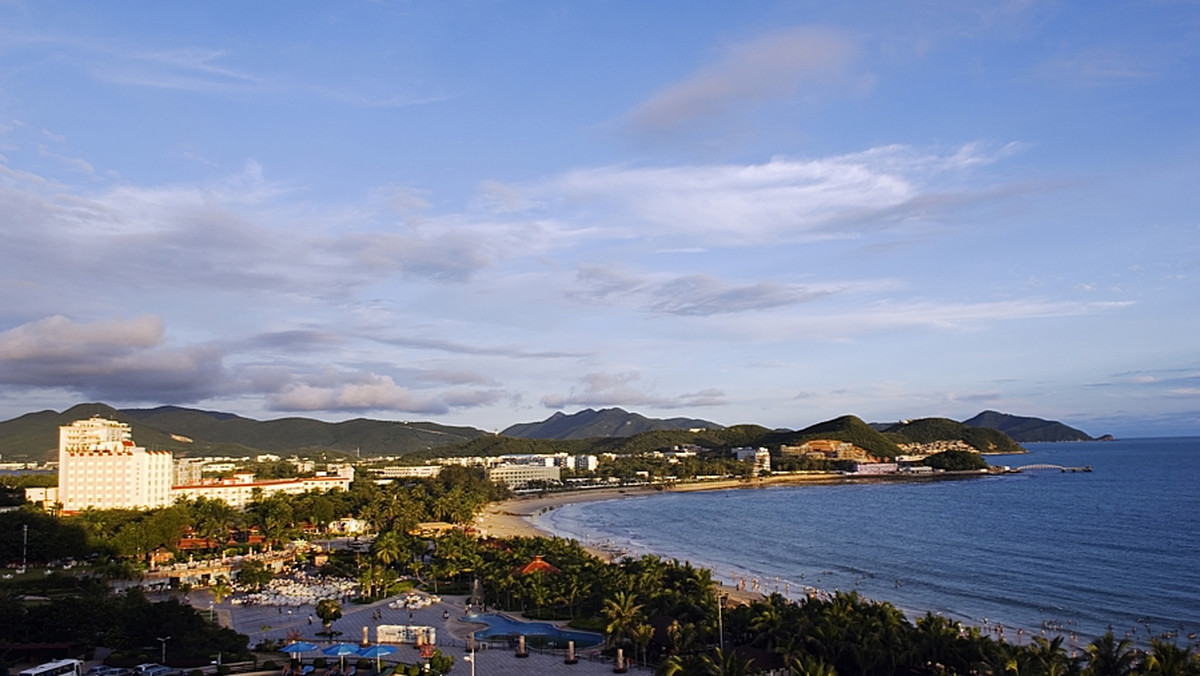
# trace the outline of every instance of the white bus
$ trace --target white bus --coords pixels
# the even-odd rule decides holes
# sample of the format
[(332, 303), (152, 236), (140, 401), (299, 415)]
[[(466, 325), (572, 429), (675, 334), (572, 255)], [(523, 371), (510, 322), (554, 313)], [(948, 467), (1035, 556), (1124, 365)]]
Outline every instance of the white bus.
[(76, 659), (65, 659), (47, 663), (34, 667), (20, 671), (18, 676), (81, 676), (81, 672), (83, 661)]

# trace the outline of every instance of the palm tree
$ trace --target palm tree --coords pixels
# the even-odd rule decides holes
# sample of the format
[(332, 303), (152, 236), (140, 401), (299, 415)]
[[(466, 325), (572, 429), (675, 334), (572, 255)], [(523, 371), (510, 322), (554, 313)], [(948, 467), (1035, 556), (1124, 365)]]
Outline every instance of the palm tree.
[(601, 614), (608, 621), (604, 632), (609, 638), (612, 645), (621, 645), (641, 616), (643, 606), (637, 602), (637, 598), (635, 594), (619, 591), (611, 598), (605, 600)]
[(833, 666), (816, 657), (806, 655), (793, 658), (789, 664), (789, 673), (795, 676), (837, 676), (837, 673)]
[(214, 581), (210, 588), (210, 591), (214, 598), (215, 603), (219, 604), (232, 593), (232, 588), (228, 580), (223, 575)]
[(1130, 640), (1125, 638), (1117, 640), (1111, 630), (1100, 637), (1091, 642), (1087, 647), (1089, 658), (1087, 673), (1093, 676), (1129, 676), (1134, 673), (1138, 655)]
[(748, 676), (751, 672), (753, 659), (746, 660), (738, 657), (733, 651), (725, 652), (718, 647), (711, 656), (704, 656), (711, 666), (706, 672), (718, 676)]
[(390, 566), (402, 557), (406, 549), (401, 535), (393, 530), (389, 530), (375, 538), (371, 546), (371, 553), (375, 559), (385, 566)]
[(1065, 676), (1069, 669), (1069, 659), (1063, 645), (1063, 636), (1057, 636), (1049, 640), (1043, 637), (1039, 636), (1034, 638), (1028, 649), (1033, 665), (1037, 672), (1043, 676)]
[(639, 622), (630, 630), (630, 635), (633, 642), (641, 652), (643, 666), (647, 665), (647, 655), (648, 647), (652, 640), (655, 632), (653, 625), (645, 622)]
[(1181, 648), (1173, 643), (1168, 643), (1159, 639), (1152, 639), (1152, 651), (1145, 659), (1145, 674), (1157, 676), (1200, 676), (1200, 662), (1190, 648)]

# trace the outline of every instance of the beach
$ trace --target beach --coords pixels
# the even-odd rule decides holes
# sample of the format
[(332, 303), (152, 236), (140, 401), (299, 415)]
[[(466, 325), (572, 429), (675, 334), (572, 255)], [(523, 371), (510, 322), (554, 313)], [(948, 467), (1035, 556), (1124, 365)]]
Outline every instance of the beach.
[[(623, 499), (648, 496), (669, 492), (715, 491), (813, 483), (831, 483), (845, 481), (845, 476), (831, 473), (808, 473), (791, 475), (776, 475), (746, 480), (734, 479), (678, 484), (667, 487), (660, 485), (604, 488), (569, 491), (514, 498), (489, 505), (476, 519), (475, 526), (482, 536), (502, 538), (521, 537), (560, 537), (557, 533), (547, 530), (534, 521), (536, 516), (569, 504)], [(719, 592), (735, 604), (746, 604), (765, 597), (762, 593), (726, 585), (718, 580)], [(618, 559), (624, 552), (607, 549), (599, 542), (580, 542), (585, 550), (600, 559), (611, 562)]]

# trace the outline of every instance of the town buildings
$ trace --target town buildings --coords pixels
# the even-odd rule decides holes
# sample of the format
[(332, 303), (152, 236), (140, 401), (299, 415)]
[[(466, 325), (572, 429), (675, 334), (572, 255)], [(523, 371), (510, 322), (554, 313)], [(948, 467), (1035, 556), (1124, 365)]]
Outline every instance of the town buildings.
[(177, 463), (170, 452), (148, 450), (135, 444), (129, 424), (97, 417), (60, 427), (59, 460), (59, 484), (56, 491), (45, 489), (27, 494), (27, 498), (66, 512), (76, 512), (88, 509), (150, 509), (172, 505), (176, 500), (200, 498), (219, 499), (236, 508), (243, 508), (255, 500), (279, 493), (298, 494), (310, 491), (348, 490), (354, 478), (354, 468), (349, 465), (333, 465), (311, 477), (256, 481), (252, 473), (237, 474), (228, 479), (203, 479), (200, 470), (212, 471), (213, 465), (187, 459)]

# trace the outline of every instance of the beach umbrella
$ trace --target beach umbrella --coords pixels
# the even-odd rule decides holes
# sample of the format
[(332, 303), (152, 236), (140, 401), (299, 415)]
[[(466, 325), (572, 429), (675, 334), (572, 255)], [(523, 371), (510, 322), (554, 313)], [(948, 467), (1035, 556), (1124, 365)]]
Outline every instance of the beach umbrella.
[(376, 672), (381, 671), (381, 657), (392, 654), (396, 652), (396, 648), (388, 645), (375, 645), (363, 649), (357, 653), (359, 656), (368, 659), (375, 658), (377, 663)]
[(282, 652), (291, 654), (296, 653), (304, 653), (318, 650), (319, 646), (306, 642), (296, 642), (278, 649)]
[(360, 648), (355, 644), (347, 643), (338, 643), (322, 649), (322, 653), (329, 656), (335, 656), (339, 657), (340, 670), (344, 672), (344, 659), (346, 655), (357, 654)]

